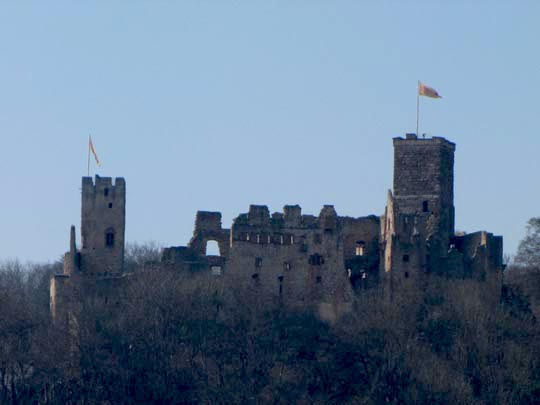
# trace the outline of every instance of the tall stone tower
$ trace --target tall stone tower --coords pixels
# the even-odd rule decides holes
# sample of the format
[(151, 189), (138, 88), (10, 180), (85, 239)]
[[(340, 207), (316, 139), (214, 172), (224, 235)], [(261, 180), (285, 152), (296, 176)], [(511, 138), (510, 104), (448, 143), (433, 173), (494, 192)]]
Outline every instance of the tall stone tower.
[(407, 134), (406, 139), (400, 138), (394, 138), (394, 176), (393, 185), (395, 202), (400, 214), (415, 214), (420, 220), (416, 230), (426, 239), (437, 238), (442, 250), (447, 250), (454, 233), (455, 218), (453, 186), (454, 182), (454, 160), (455, 144), (441, 137), (435, 137), (428, 139), (419, 139), (413, 134)]
[(114, 184), (109, 177), (100, 177), (96, 175), (94, 183), (91, 177), (82, 177), (82, 201), (81, 224), (82, 245), (81, 252), (81, 271), (87, 275), (108, 275), (122, 273), (124, 258), (125, 218), (126, 186), (124, 178), (116, 178)]
[(444, 268), (450, 245), (454, 236), (453, 172), (455, 144), (443, 138), (418, 139), (415, 134), (407, 134), (406, 138), (394, 138), (394, 193), (389, 192), (387, 205), (384, 217), (382, 232), (384, 259), (382, 263), (387, 290), (391, 295), (402, 286), (421, 283), (425, 275), (433, 271), (440, 271)]

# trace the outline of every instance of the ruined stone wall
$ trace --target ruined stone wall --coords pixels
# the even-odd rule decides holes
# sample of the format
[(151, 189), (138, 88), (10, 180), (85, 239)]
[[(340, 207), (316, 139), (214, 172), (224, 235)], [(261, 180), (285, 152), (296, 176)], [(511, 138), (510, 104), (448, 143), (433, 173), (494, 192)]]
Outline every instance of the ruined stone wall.
[(210, 241), (216, 241), (219, 247), (220, 255), (226, 258), (229, 256), (230, 239), (230, 233), (229, 229), (223, 229), (221, 221), (221, 213), (219, 212), (197, 211), (195, 225), (193, 235), (189, 245), (197, 254), (202, 255), (206, 254), (207, 243)]
[(301, 214), (300, 206), (285, 206), (283, 213), (270, 214), (266, 206), (251, 206), (248, 213), (239, 215), (235, 220), (231, 229), (231, 244), (230, 253), (225, 266), (225, 276), (237, 279), (239, 283), (257, 291), (269, 300), (280, 300), (289, 306), (312, 307), (324, 318), (332, 319), (339, 312), (345, 311), (351, 300), (352, 293), (349, 270), (346, 266), (348, 260), (356, 256), (357, 242), (362, 242), (364, 249), (362, 253), (366, 270), (378, 267), (378, 239), (379, 221), (378, 217), (354, 218), (345, 218), (339, 217), (332, 206), (325, 206), (318, 217)]
[(380, 217), (372, 216), (358, 218), (342, 217), (339, 218), (341, 237), (343, 241), (343, 254), (346, 268), (352, 285), (357, 289), (363, 289), (377, 287), (379, 283), (380, 275), (379, 271), (380, 265)]
[(50, 281), (50, 309), (52, 318), (54, 322), (67, 322), (67, 309), (71, 307), (72, 295), (72, 287), (70, 284), (70, 277), (66, 275), (54, 275)]
[[(266, 206), (251, 205), (248, 212), (238, 216), (230, 229), (222, 228), (220, 212), (199, 211), (196, 216), (193, 236), (187, 245), (163, 249), (161, 262), (149, 264), (148, 270), (154, 274), (173, 274), (179, 277), (188, 277), (205, 272), (220, 278), (219, 284), (238, 294), (252, 294), (260, 305), (270, 302), (279, 302), (291, 307), (312, 308), (323, 319), (333, 320), (349, 309), (353, 292), (383, 285), (386, 292), (393, 296), (405, 288), (421, 288), (431, 274), (441, 274), (450, 277), (472, 277), (485, 280), (489, 289), (499, 289), (502, 271), (502, 238), (483, 232), (462, 236), (454, 236), (453, 173), (455, 145), (443, 138), (419, 139), (414, 135), (407, 135), (406, 139), (394, 138), (394, 195), (389, 191), (385, 215), (355, 218), (338, 216), (333, 206), (325, 205), (318, 216), (302, 214), (300, 205), (288, 205), (280, 212), (271, 214)], [(82, 294), (107, 307), (129, 297), (123, 296), (128, 278), (123, 276), (126, 189), (124, 179), (102, 178), (96, 175), (95, 182), (89, 177), (83, 178), (82, 186), (81, 250), (76, 249), (74, 226), (71, 230), (70, 249), (64, 260), (64, 274), (51, 279), (51, 309), (56, 317), (66, 317), (82, 300)], [(218, 242), (220, 256), (206, 255), (208, 241)]]

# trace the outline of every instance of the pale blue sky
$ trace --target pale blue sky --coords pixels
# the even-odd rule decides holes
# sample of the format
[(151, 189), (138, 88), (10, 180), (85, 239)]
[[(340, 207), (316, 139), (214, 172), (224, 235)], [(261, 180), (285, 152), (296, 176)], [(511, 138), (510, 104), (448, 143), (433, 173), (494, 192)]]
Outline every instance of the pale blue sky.
[(222, 211), (225, 227), (251, 204), (267, 204), (273, 212), (290, 203), (300, 203), (304, 213), (318, 214), (323, 204), (334, 204), (339, 215), (359, 216), (383, 213), (387, 191), (392, 185), (392, 138), (415, 130), (417, 79), (439, 90), (443, 100), (422, 99), (420, 131), (457, 142), (455, 196), (457, 229), (471, 232), (484, 229), (504, 236), (506, 253), (514, 253), (528, 218), (540, 215), (540, 101), (540, 3), (536, 1), (418, 1), (245, 1), (125, 2), (3, 2), (0, 6), (0, 135), (2, 141), (0, 219), (0, 259), (44, 261), (57, 259), (68, 247), (70, 224), (80, 225), (80, 180), (86, 172), (87, 137), (90, 132), (103, 165), (97, 172), (104, 176), (124, 176), (127, 183), (127, 241), (153, 240), (165, 245), (183, 245), (189, 242), (197, 209)]

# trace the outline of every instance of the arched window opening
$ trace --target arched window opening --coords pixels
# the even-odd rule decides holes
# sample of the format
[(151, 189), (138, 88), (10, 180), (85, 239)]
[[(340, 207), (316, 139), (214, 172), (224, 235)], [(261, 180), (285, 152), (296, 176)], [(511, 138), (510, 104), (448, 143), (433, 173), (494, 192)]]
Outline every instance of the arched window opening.
[(107, 230), (105, 234), (105, 246), (108, 247), (114, 247), (115, 239), (115, 234), (113, 229), (111, 228)]
[(220, 256), (220, 251), (218, 242), (214, 240), (208, 240), (206, 244), (205, 254), (208, 256)]

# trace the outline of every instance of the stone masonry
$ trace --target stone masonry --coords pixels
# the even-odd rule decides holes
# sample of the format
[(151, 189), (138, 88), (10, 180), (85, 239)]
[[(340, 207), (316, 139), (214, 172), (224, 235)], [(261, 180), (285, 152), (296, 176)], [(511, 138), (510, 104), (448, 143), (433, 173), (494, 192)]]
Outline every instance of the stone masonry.
[[(415, 134), (407, 134), (406, 138), (394, 138), (394, 179), (393, 192), (388, 192), (386, 208), (382, 216), (371, 215), (355, 218), (339, 216), (333, 206), (325, 205), (317, 216), (302, 214), (300, 205), (286, 205), (281, 212), (270, 213), (266, 206), (251, 205), (248, 212), (236, 216), (230, 229), (223, 228), (219, 212), (199, 211), (196, 216), (194, 232), (188, 245), (163, 249), (161, 262), (153, 264), (153, 269), (178, 272), (178, 277), (188, 277), (190, 273), (207, 272), (220, 279), (232, 281), (236, 288), (249, 290), (266, 300), (283, 302), (287, 307), (312, 308), (321, 318), (331, 320), (349, 310), (353, 296), (369, 288), (381, 289), (391, 298), (403, 288), (421, 288), (431, 274), (483, 280), (493, 289), (493, 297), (498, 298), (502, 274), (502, 237), (483, 232), (456, 235), (454, 227), (455, 217), (453, 198), (455, 144), (443, 138), (418, 139)], [(54, 318), (63, 317), (82, 297), (77, 293), (84, 282), (86, 290), (111, 290), (122, 284), (124, 249), (126, 188), (124, 178), (112, 179), (96, 176), (95, 180), (85, 176), (82, 181), (82, 246), (78, 251), (75, 241), (75, 228), (71, 229), (70, 251), (65, 255), (64, 274), (55, 276), (51, 281), (51, 308)], [(206, 255), (207, 243), (214, 240), (219, 248), (219, 256)]]

